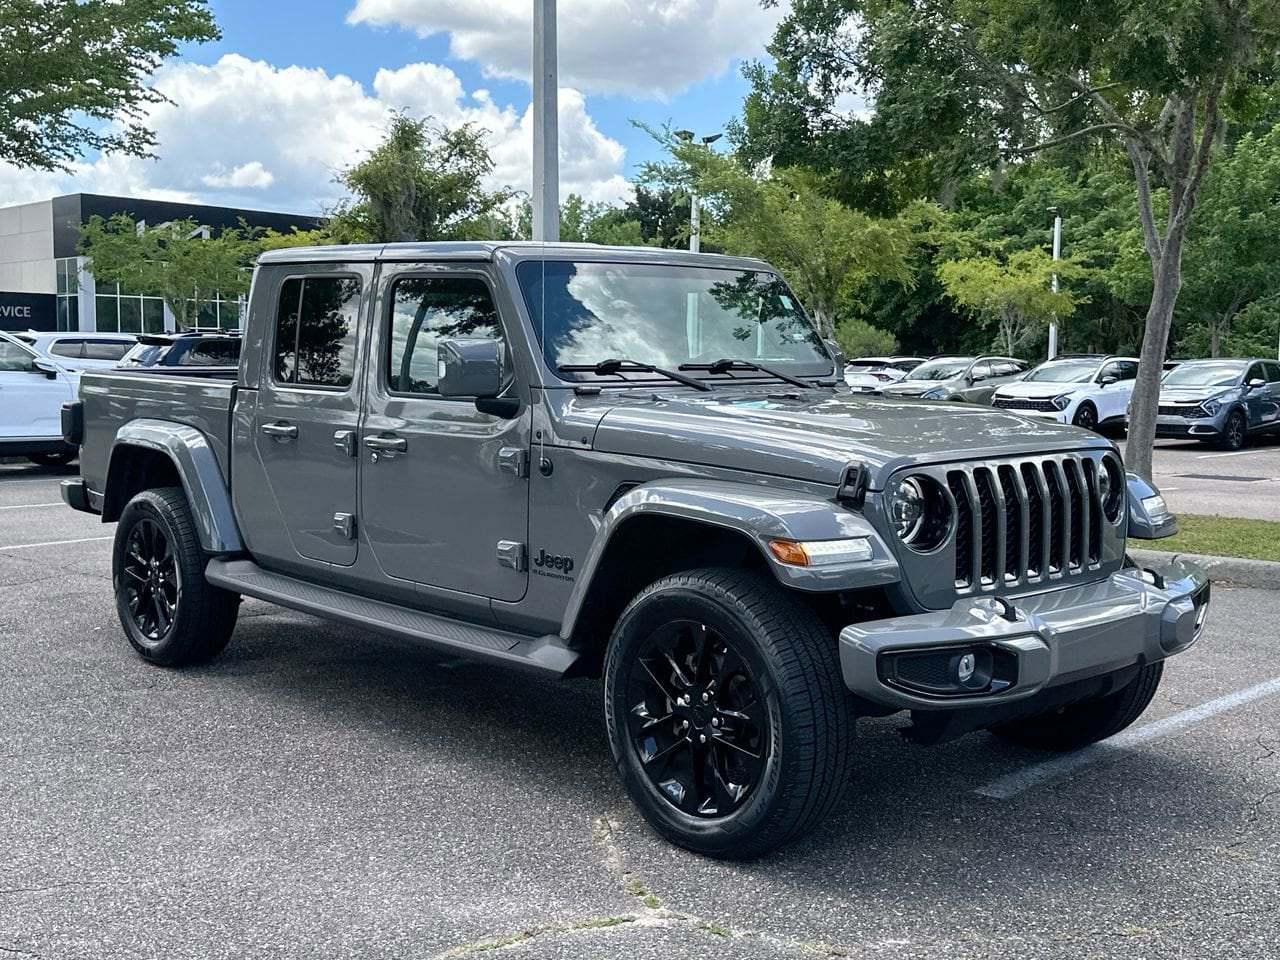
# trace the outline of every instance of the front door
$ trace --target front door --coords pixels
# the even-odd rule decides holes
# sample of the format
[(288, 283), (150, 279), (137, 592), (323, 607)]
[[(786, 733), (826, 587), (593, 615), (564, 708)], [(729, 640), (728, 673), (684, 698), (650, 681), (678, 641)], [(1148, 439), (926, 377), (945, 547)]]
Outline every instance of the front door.
[(369, 271), (363, 267), (358, 270), (301, 271), (278, 282), (271, 331), (264, 344), (264, 361), (257, 404), (250, 427), (255, 458), (259, 461), (268, 489), (254, 494), (270, 498), (270, 504), (258, 504), (257, 514), (270, 505), (285, 536), (259, 538), (266, 546), (264, 559), (296, 564), (300, 559), (348, 566), (356, 560), (357, 444), (360, 369), (356, 362), (361, 305), (368, 292)]
[(528, 524), (528, 487), (526, 459), (529, 448), (531, 413), (527, 404), (510, 420), (478, 410), (473, 399), (441, 397), (437, 391), (439, 338), (470, 335), (506, 339), (490, 285), (483, 269), (423, 267), (384, 273), (378, 303), (370, 375), (360, 457), (363, 534), (382, 571), (399, 580), (506, 601), (522, 599), (527, 583), (525, 546)]
[(61, 437), (61, 405), (73, 399), (74, 388), (66, 373), (60, 371), (51, 379), (46, 372), (35, 366), (36, 355), (17, 342), (0, 338), (0, 439), (52, 439)]
[[(1138, 365), (1134, 360), (1117, 360), (1106, 363), (1099, 372), (1096, 379), (1098, 388), (1093, 399), (1100, 423), (1121, 419), (1126, 415), (1137, 375)], [(1113, 382), (1102, 384), (1103, 378), (1115, 378)]]

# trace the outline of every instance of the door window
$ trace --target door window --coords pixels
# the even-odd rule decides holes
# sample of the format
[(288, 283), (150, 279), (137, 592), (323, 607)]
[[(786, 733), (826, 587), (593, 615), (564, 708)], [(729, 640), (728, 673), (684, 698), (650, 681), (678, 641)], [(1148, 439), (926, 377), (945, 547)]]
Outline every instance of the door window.
[(240, 342), (236, 340), (211, 340), (193, 345), (179, 360), (179, 365), (212, 366), (224, 365), (229, 366), (239, 364)]
[(68, 358), (82, 358), (83, 340), (77, 339), (73, 340), (67, 339), (55, 341), (49, 349), (50, 354)]
[(357, 321), (360, 303), (360, 281), (353, 277), (311, 276), (286, 280), (281, 288), (275, 335), (275, 380), (281, 384), (341, 388), (351, 386), (354, 370)]
[(1243, 382), (1247, 385), (1252, 381), (1256, 379), (1268, 380), (1264, 369), (1264, 365), (1258, 361), (1251, 365)]
[(390, 390), (397, 393), (436, 394), (439, 377), (437, 343), (441, 338), (460, 337), (484, 337), (502, 340), (503, 334), (495, 305), (486, 282), (474, 277), (406, 277), (396, 280), (393, 288), (390, 345), (387, 357), (386, 379)]
[(1097, 378), (1099, 383), (1106, 377), (1114, 377), (1118, 381), (1132, 380), (1137, 378), (1137, 364), (1132, 361), (1113, 361), (1104, 365)]
[(34, 368), (32, 355), (18, 345), (8, 341), (0, 340), (0, 372), (31, 372)]
[(992, 365), (988, 362), (983, 362), (979, 363), (975, 363), (971, 369), (970, 376), (975, 381), (982, 379), (989, 378), (992, 374)]
[(995, 377), (1002, 377), (1011, 376), (1021, 372), (1022, 368), (1017, 362), (1010, 360), (997, 361), (993, 366)]
[(83, 350), (83, 358), (88, 359), (119, 361), (132, 347), (135, 341), (94, 340), (85, 342)]
[(1266, 374), (1266, 379), (1272, 384), (1280, 384), (1280, 362), (1271, 361), (1265, 364)]

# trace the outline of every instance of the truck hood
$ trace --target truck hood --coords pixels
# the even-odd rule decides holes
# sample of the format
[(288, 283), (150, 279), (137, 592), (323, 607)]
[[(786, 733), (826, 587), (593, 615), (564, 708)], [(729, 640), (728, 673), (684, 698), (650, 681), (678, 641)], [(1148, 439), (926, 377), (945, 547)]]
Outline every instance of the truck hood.
[(1159, 394), (1159, 402), (1167, 404), (1187, 404), (1200, 403), (1212, 398), (1236, 393), (1239, 389), (1238, 385), (1230, 387), (1164, 387)]
[(860, 461), (873, 470), (873, 487), (880, 488), (886, 475), (906, 464), (1031, 455), (1056, 450), (1108, 447), (1110, 442), (1088, 432), (1050, 422), (1037, 421), (985, 407), (841, 394), (818, 390), (794, 394), (743, 392), (709, 394), (615, 395), (595, 432), (592, 447), (605, 453), (698, 464), (822, 483), (838, 483), (847, 464)]

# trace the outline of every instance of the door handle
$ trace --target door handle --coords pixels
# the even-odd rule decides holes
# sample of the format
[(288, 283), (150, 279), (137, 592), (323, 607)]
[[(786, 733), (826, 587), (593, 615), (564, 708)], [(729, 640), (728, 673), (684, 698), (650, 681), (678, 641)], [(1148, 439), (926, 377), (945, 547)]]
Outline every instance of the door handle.
[(296, 425), (285, 423), (269, 423), (261, 425), (261, 432), (274, 438), (287, 440), (294, 439), (298, 436), (298, 429)]
[(396, 437), (370, 436), (365, 438), (363, 442), (365, 447), (376, 452), (407, 452), (407, 439)]

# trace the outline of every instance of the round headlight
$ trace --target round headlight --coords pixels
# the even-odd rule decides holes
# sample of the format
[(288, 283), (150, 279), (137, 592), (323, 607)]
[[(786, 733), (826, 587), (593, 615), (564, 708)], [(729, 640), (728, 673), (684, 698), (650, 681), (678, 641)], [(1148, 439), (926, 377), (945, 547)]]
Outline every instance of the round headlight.
[(895, 532), (902, 543), (917, 551), (926, 552), (940, 546), (949, 532), (951, 513), (949, 502), (938, 483), (925, 475), (913, 475), (898, 481), (893, 488), (889, 501), (889, 513)]
[(1104, 515), (1112, 523), (1117, 523), (1121, 519), (1126, 487), (1123, 471), (1118, 461), (1112, 456), (1108, 456), (1103, 459), (1098, 477), (1098, 492)]

